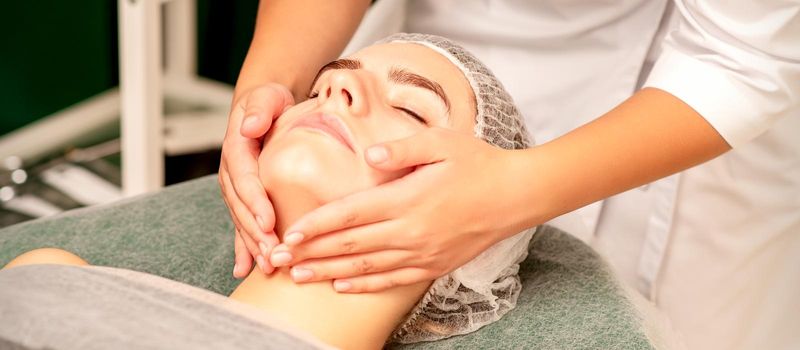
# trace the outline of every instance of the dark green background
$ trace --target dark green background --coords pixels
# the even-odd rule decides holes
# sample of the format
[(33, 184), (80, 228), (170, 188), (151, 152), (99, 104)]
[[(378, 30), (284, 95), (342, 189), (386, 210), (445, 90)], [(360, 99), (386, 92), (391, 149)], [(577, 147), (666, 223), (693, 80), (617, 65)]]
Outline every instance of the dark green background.
[[(76, 1), (39, 0), (35, 1), (3, 1), (0, 7), (0, 135), (4, 134), (90, 97), (118, 84), (118, 59), (117, 2), (113, 0), (88, 0)], [(243, 61), (252, 35), (258, 0), (219, 1), (198, 0), (198, 70), (202, 76), (233, 84)]]

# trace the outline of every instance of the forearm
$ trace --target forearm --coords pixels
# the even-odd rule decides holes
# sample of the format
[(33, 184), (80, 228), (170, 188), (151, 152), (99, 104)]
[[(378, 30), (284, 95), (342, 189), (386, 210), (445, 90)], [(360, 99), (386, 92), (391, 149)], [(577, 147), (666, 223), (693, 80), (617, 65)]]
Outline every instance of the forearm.
[(296, 0), (262, 0), (259, 5), (255, 31), (249, 50), (236, 83), (234, 98), (258, 85), (268, 82), (281, 83), (289, 88), (297, 101), (303, 100), (315, 73), (324, 64), (336, 58), (344, 48), (356, 29), (369, 5), (369, 1), (363, 0), (336, 1)]
[(527, 223), (535, 225), (591, 203), (670, 175), (709, 160), (727, 151), (730, 147), (711, 125), (700, 115), (676, 97), (657, 89), (643, 89), (616, 108), (596, 120), (546, 144), (525, 151), (520, 154), (524, 159), (522, 172), (533, 181), (526, 194), (528, 208), (535, 208), (533, 216), (526, 217)]

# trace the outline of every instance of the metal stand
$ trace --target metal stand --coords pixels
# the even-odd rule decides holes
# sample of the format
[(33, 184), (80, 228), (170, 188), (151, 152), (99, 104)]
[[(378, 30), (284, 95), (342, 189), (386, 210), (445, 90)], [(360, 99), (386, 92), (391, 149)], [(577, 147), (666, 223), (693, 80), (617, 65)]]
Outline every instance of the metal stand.
[[(119, 0), (120, 70), (120, 89), (114, 88), (0, 138), (0, 160), (15, 156), (21, 158), (25, 164), (32, 164), (81, 140), (92, 139), (91, 135), (121, 120), (123, 194), (130, 196), (155, 190), (163, 186), (163, 154), (175, 155), (204, 151), (221, 146), (233, 91), (232, 86), (196, 76), (196, 0)], [(201, 107), (192, 111), (164, 115), (164, 101), (178, 101), (182, 103)], [(164, 27), (162, 31), (162, 9)]]

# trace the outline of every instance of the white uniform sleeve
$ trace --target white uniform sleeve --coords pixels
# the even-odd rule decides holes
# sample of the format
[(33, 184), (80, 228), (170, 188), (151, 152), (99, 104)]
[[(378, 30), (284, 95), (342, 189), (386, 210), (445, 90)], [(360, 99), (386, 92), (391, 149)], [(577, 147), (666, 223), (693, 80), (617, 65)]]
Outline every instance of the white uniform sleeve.
[(660, 55), (644, 86), (662, 89), (681, 99), (706, 119), (733, 148), (742, 145), (768, 129), (775, 120), (789, 115), (800, 118), (800, 1), (744, 0), (722, 1), (675, 0), (679, 18), (677, 29), (667, 35)]

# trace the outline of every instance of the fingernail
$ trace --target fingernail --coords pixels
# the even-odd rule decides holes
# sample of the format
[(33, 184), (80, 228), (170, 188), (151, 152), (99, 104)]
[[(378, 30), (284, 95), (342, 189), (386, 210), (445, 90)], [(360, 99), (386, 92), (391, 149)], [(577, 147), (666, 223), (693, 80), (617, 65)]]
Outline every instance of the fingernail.
[(293, 256), (289, 253), (284, 251), (282, 252), (277, 252), (272, 254), (271, 259), (271, 261), (275, 267), (285, 265), (291, 261)]
[(304, 268), (299, 267), (295, 267), (291, 269), (291, 276), (294, 282), (302, 282), (310, 280), (313, 276), (313, 272), (311, 270)]
[(238, 274), (239, 266), (237, 262), (234, 266), (233, 271), (233, 275), (236, 277), (238, 277)]
[(302, 233), (298, 232), (289, 232), (284, 238), (284, 243), (288, 244), (289, 245), (294, 245), (298, 244), (303, 240), (304, 236)]
[(266, 226), (263, 219), (262, 220), (261, 216), (256, 216), (256, 220), (258, 225), (262, 231), (266, 232), (267, 230)]
[(259, 248), (263, 256), (267, 256), (268, 254), (268, 249), (267, 245), (263, 242), (259, 242)]
[(367, 149), (366, 156), (370, 162), (375, 163), (381, 163), (388, 160), (388, 152), (386, 148), (382, 146), (375, 146)]
[(343, 292), (348, 290), (352, 288), (352, 284), (349, 282), (345, 281), (335, 280), (333, 284), (334, 289), (338, 292)]
[(246, 128), (251, 127), (256, 123), (258, 118), (254, 115), (249, 115), (251, 116), (247, 116), (244, 120), (242, 126)]
[(256, 261), (259, 267), (263, 272), (264, 270), (265, 262), (263, 257), (259, 255), (259, 256), (256, 257)]

